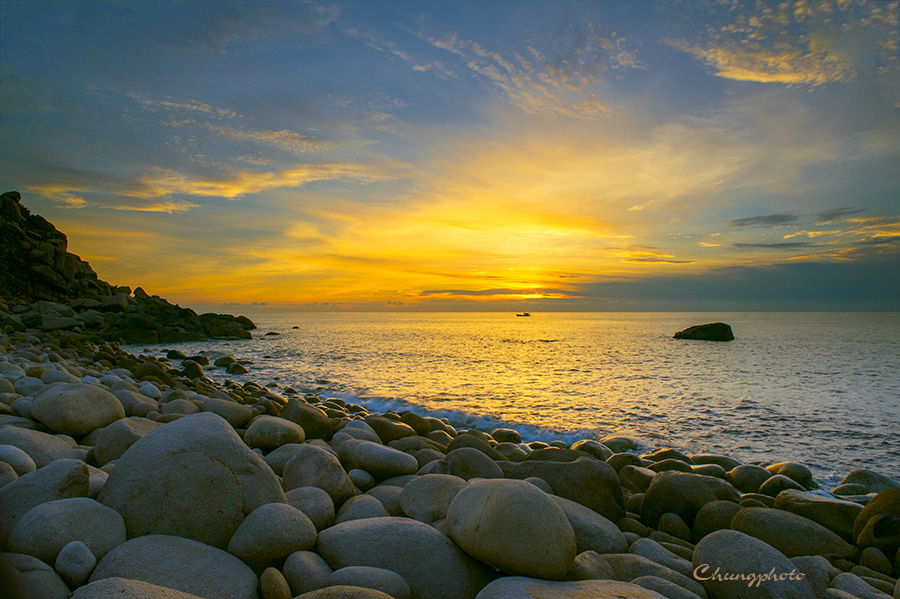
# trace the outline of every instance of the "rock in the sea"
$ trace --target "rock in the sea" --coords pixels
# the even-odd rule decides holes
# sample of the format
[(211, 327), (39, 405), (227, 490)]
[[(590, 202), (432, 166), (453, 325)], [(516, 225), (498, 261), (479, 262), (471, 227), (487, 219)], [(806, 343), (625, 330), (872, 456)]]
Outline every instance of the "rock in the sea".
[(119, 577), (110, 577), (78, 588), (72, 596), (72, 599), (108, 599), (112, 598), (121, 599), (201, 599), (197, 595), (186, 593), (170, 588), (137, 580), (132, 580)]
[(386, 517), (350, 521), (329, 528), (319, 533), (317, 551), (333, 569), (351, 566), (371, 566), (395, 571), (405, 579), (411, 589), (411, 599), (467, 599), (472, 597), (493, 578), (490, 568), (468, 556), (451, 540), (431, 526), (409, 518)]
[(54, 563), (54, 569), (70, 587), (77, 587), (83, 584), (88, 578), (97, 564), (97, 559), (85, 543), (75, 540), (66, 544), (59, 552)]
[(834, 532), (849, 542), (853, 542), (853, 526), (856, 518), (864, 507), (853, 502), (830, 498), (819, 494), (788, 489), (783, 491), (775, 498), (774, 507), (778, 509), (785, 510), (812, 520)]
[(609, 580), (589, 580), (558, 582), (516, 576), (499, 578), (481, 590), (475, 599), (581, 599), (667, 599), (664, 595), (634, 584)]
[(10, 533), (21, 517), (33, 507), (46, 502), (73, 497), (87, 497), (89, 493), (89, 472), (87, 464), (78, 460), (63, 459), (52, 462), (44, 467), (22, 476), (0, 488), (0, 546), (4, 546)]
[(53, 563), (62, 549), (71, 541), (80, 541), (87, 545), (93, 555), (99, 560), (112, 549), (126, 540), (125, 523), (119, 513), (87, 497), (79, 497), (54, 500), (36, 505), (20, 517), (11, 532), (8, 541), (9, 550), (34, 556), (48, 563)]
[(840, 485), (849, 484), (858, 484), (864, 487), (867, 493), (879, 493), (890, 488), (900, 488), (900, 481), (891, 478), (870, 470), (864, 469), (853, 469), (840, 483)]
[(734, 340), (734, 336), (731, 327), (727, 324), (719, 322), (692, 326), (676, 333), (673, 338), (678, 339), (700, 340), (721, 341), (729, 341)]
[(48, 388), (34, 399), (31, 406), (31, 416), (52, 430), (58, 432), (77, 436), (86, 434), (96, 429), (101, 428), (125, 416), (124, 408), (116, 397), (102, 388), (78, 383), (61, 383)]
[(249, 449), (226, 421), (215, 414), (205, 412), (183, 417), (151, 432), (135, 443), (120, 457), (100, 493), (98, 501), (116, 510), (124, 517), (129, 537), (151, 534), (171, 534), (199, 541), (223, 549), (246, 515), (258, 507), (270, 503), (284, 503), (286, 499), (276, 476), (260, 457)]
[(576, 539), (565, 513), (548, 495), (536, 487), (523, 481), (504, 479), (474, 481), (454, 497), (447, 514), (447, 525), (451, 538), (468, 554), (485, 563), (510, 573), (547, 579), (562, 579), (572, 566), (576, 552)]
[(270, 503), (257, 508), (247, 516), (232, 536), (228, 544), (228, 552), (254, 567), (259, 568), (277, 563), (296, 551), (304, 551), (314, 548), (316, 537), (316, 530), (309, 518), (296, 508), (284, 503)]
[(813, 489), (813, 484), (811, 471), (804, 465), (794, 462), (780, 462), (766, 467), (766, 469), (774, 475), (784, 475), (796, 482), (806, 489)]
[(711, 599), (815, 599), (815, 593), (793, 563), (783, 554), (763, 541), (734, 530), (720, 530), (709, 535), (697, 544), (693, 556), (694, 578), (699, 579)]
[(761, 540), (782, 553), (789, 558), (806, 555), (829, 555), (841, 557), (849, 556), (853, 548), (836, 534), (823, 526), (809, 519), (784, 510), (768, 508), (744, 508), (733, 517), (730, 528)]
[(142, 581), (171, 588), (209, 599), (257, 599), (258, 579), (250, 567), (234, 556), (224, 551), (196, 541), (176, 536), (160, 535), (148, 535), (131, 539), (112, 550), (100, 561), (90, 578), (91, 583), (111, 577), (117, 577)]
[(283, 481), (284, 489), (288, 491), (300, 487), (318, 487), (326, 491), (331, 497), (335, 506), (339, 506), (356, 492), (352, 482), (335, 455), (326, 450), (311, 444), (298, 444), (294, 451), (294, 455), (285, 465), (283, 473)]

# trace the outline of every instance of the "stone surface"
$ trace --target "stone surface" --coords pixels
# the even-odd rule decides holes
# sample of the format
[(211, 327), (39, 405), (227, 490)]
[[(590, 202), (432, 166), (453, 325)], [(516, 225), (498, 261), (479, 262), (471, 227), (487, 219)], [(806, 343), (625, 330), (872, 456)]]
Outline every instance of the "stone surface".
[(860, 599), (884, 599), (890, 596), (885, 593), (873, 587), (861, 578), (851, 573), (843, 572), (834, 578), (831, 582), (831, 588), (844, 591)]
[(818, 494), (788, 489), (783, 491), (776, 496), (774, 504), (775, 508), (788, 511), (819, 523), (849, 542), (853, 541), (853, 526), (856, 518), (864, 507), (854, 502), (835, 499)]
[(594, 551), (599, 554), (625, 552), (628, 547), (627, 542), (619, 529), (615, 524), (596, 512), (576, 502), (557, 496), (551, 496), (552, 500), (562, 509), (574, 532), (576, 540), (576, 550), (578, 554), (588, 551)]
[(707, 535), (717, 530), (728, 529), (730, 528), (732, 518), (742, 509), (740, 505), (729, 501), (718, 500), (703, 505), (697, 513), (692, 528), (692, 536), (695, 541), (698, 541)]
[(767, 495), (774, 498), (781, 492), (785, 490), (790, 490), (805, 491), (804, 487), (790, 478), (784, 475), (776, 474), (767, 479), (759, 488), (758, 493), (763, 495)]
[(631, 544), (628, 550), (629, 553), (641, 556), (669, 568), (686, 576), (691, 576), (692, 570), (691, 562), (673, 553), (654, 540), (649, 538), (641, 538)]
[[(815, 593), (805, 579), (798, 579), (796, 566), (783, 554), (763, 541), (734, 530), (720, 530), (709, 535), (697, 544), (693, 556), (694, 576), (700, 579), (711, 599), (815, 599)], [(718, 580), (713, 577), (718, 569), (719, 574), (753, 574), (762, 575), (770, 573), (774, 567), (774, 576), (786, 578), (782, 580), (771, 579), (767, 580)], [(794, 580), (789, 579), (794, 572)]]
[(228, 552), (254, 567), (259, 568), (277, 563), (296, 551), (310, 550), (315, 546), (316, 530), (309, 518), (296, 508), (284, 503), (269, 503), (261, 506), (252, 511), (238, 527), (228, 544)]
[(162, 426), (161, 424), (145, 418), (137, 417), (128, 417), (116, 421), (100, 430), (94, 443), (94, 455), (98, 465), (102, 466), (109, 462), (117, 459), (132, 445), (148, 433)]
[(517, 576), (500, 578), (488, 585), (477, 595), (476, 599), (622, 599), (666, 599), (665, 596), (633, 584), (608, 580), (591, 580), (556, 582)]
[(209, 599), (256, 599), (258, 580), (251, 568), (229, 553), (190, 539), (164, 535), (146, 535), (129, 540), (109, 552), (99, 563), (90, 578), (91, 583), (111, 577), (118, 577), (142, 581), (167, 587)]
[(326, 585), (333, 570), (321, 556), (311, 551), (299, 551), (292, 554), (286, 559), (282, 572), (290, 587), (291, 591), (294, 596), (319, 589)]
[(294, 599), (392, 599), (391, 596), (374, 589), (353, 586), (339, 585), (308, 592), (297, 597)]
[(198, 596), (162, 586), (145, 582), (116, 577), (96, 581), (80, 588), (72, 595), (72, 599), (108, 599), (112, 598), (121, 599), (198, 599)]
[(77, 459), (78, 455), (74, 448), (59, 438), (47, 433), (34, 430), (30, 430), (14, 426), (0, 427), (0, 444), (11, 445), (24, 451), (32, 460), (37, 468), (42, 468), (54, 460), (70, 458)]
[(368, 472), (378, 480), (381, 480), (395, 476), (413, 474), (419, 469), (418, 463), (414, 457), (402, 451), (369, 441), (360, 441), (352, 451), (352, 462), (356, 468), (360, 468)]
[(97, 564), (97, 559), (93, 554), (88, 546), (80, 541), (76, 540), (68, 543), (60, 550), (54, 563), (54, 569), (71, 589), (82, 585), (88, 578)]
[(11, 551), (35, 556), (49, 564), (54, 562), (62, 548), (72, 541), (82, 541), (98, 560), (112, 549), (126, 540), (125, 522), (119, 513), (89, 498), (81, 497), (54, 500), (34, 506), (19, 518), (9, 536), (8, 545)]
[(46, 502), (73, 497), (87, 497), (89, 492), (89, 472), (87, 464), (78, 460), (63, 459), (52, 462), (44, 467), (20, 477), (0, 489), (0, 547), (5, 545), (10, 534), (21, 517), (35, 506)]
[(230, 400), (219, 398), (211, 398), (204, 401), (202, 407), (202, 411), (211, 412), (223, 417), (229, 424), (235, 428), (243, 428), (246, 423), (252, 418), (253, 413), (250, 407)]
[(706, 593), (702, 586), (693, 578), (684, 575), (645, 557), (629, 553), (622, 554), (606, 554), (602, 556), (613, 571), (617, 579), (629, 582), (637, 578), (645, 576), (655, 576), (672, 582), (703, 597)]
[(831, 555), (845, 557), (851, 555), (852, 547), (836, 534), (816, 522), (793, 513), (771, 508), (744, 508), (733, 517), (730, 528), (761, 540), (782, 553), (789, 558), (804, 555)]
[(10, 465), (18, 477), (33, 471), (37, 468), (33, 459), (22, 449), (13, 445), (5, 444), (0, 446), (0, 461), (4, 462)]
[(457, 494), (466, 487), (466, 481), (459, 477), (450, 475), (430, 474), (420, 476), (406, 485), (401, 492), (400, 498), (402, 510), (407, 516), (425, 523), (430, 523), (445, 518), (450, 505)]
[(70, 590), (62, 579), (51, 567), (40, 560), (28, 555), (13, 553), (0, 553), (0, 569), (3, 585), (0, 590), (5, 595), (8, 591), (14, 599), (21, 597), (27, 599), (67, 599)]
[(783, 475), (793, 480), (806, 489), (813, 488), (812, 473), (806, 466), (795, 462), (780, 462), (766, 467), (767, 470), (774, 475)]
[(474, 478), (503, 478), (504, 472), (496, 462), (483, 452), (471, 447), (460, 447), (449, 452), (445, 459), (449, 466), (450, 474), (466, 480)]
[(346, 585), (378, 590), (395, 599), (408, 599), (410, 595), (410, 588), (402, 576), (391, 570), (366, 566), (349, 566), (334, 571), (328, 579), (328, 586)]
[(276, 476), (260, 457), (248, 448), (224, 419), (211, 413), (200, 413), (181, 418), (149, 433), (135, 443), (120, 457), (98, 496), (98, 501), (116, 510), (124, 517), (129, 537), (150, 534), (170, 534), (200, 541), (223, 549), (244, 518), (257, 507), (269, 503), (284, 503), (286, 499)]
[(448, 510), (447, 525), (451, 538), (467, 553), (476, 559), (510, 573), (548, 579), (562, 579), (571, 568), (576, 552), (576, 539), (565, 513), (547, 494), (527, 482), (505, 479), (474, 481), (457, 494)]
[(724, 323), (711, 323), (700, 325), (694, 325), (685, 329), (675, 333), (673, 338), (678, 339), (698, 340), (721, 341), (730, 341), (734, 340), (733, 332), (730, 326)]
[(302, 512), (311, 520), (318, 532), (334, 523), (335, 514), (334, 503), (329, 494), (324, 490), (317, 487), (298, 487), (285, 493), (288, 503)]
[(867, 469), (853, 469), (840, 483), (840, 485), (849, 484), (858, 484), (865, 488), (867, 493), (879, 493), (890, 488), (900, 488), (900, 482), (892, 478)]
[(273, 567), (270, 567), (265, 569), (260, 577), (260, 591), (263, 599), (291, 599), (293, 594), (287, 581), (280, 571)]
[(352, 520), (372, 518), (384, 517), (389, 515), (380, 501), (376, 498), (370, 495), (357, 495), (347, 500), (340, 508), (336, 514), (335, 519), (336, 524)]
[(295, 488), (309, 486), (318, 487), (326, 491), (331, 497), (335, 506), (339, 506), (356, 492), (352, 482), (335, 455), (319, 447), (307, 443), (299, 445), (295, 450), (294, 456), (286, 464), (283, 473), (283, 485), (285, 490), (289, 491)]
[(307, 439), (320, 439), (327, 438), (331, 435), (332, 425), (330, 420), (324, 411), (309, 404), (301, 400), (290, 399), (283, 407), (280, 413), (281, 417), (289, 420), (301, 426), (305, 433)]
[(772, 473), (760, 466), (748, 464), (738, 466), (729, 471), (726, 475), (726, 479), (737, 489), (742, 493), (756, 493), (762, 484), (772, 476)]
[(124, 409), (116, 397), (104, 389), (90, 385), (67, 383), (61, 383), (48, 388), (33, 400), (31, 407), (31, 416), (54, 431), (77, 436), (83, 435), (125, 417)]
[(379, 567), (395, 571), (406, 580), (410, 587), (412, 599), (460, 599), (472, 597), (494, 577), (486, 566), (468, 556), (452, 541), (429, 525), (407, 518), (388, 517), (352, 521), (334, 526), (321, 532), (318, 537), (317, 551), (333, 569), (357, 565)]
[(705, 504), (718, 500), (715, 495), (704, 482), (703, 477), (693, 474), (677, 472), (662, 472), (655, 477), (644, 495), (641, 505), (641, 515), (644, 523), (652, 527), (656, 527), (661, 516), (667, 512), (675, 513), (691, 526), (697, 513)]
[(298, 424), (286, 419), (268, 415), (263, 415), (255, 418), (248, 427), (243, 437), (246, 444), (251, 447), (258, 447), (264, 449), (274, 449), (287, 444), (296, 444), (303, 443), (306, 437), (304, 429)]

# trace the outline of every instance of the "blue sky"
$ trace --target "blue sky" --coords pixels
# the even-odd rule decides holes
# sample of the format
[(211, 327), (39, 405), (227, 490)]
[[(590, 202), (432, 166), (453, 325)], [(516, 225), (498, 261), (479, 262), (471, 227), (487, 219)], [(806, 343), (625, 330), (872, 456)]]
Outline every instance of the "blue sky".
[(68, 233), (71, 250), (89, 260), (102, 279), (137, 286), (185, 304), (268, 302), (315, 309), (851, 309), (900, 310), (900, 2), (746, 2), (715, 0), (707, 2), (0, 2), (0, 186), (22, 192), (24, 203)]

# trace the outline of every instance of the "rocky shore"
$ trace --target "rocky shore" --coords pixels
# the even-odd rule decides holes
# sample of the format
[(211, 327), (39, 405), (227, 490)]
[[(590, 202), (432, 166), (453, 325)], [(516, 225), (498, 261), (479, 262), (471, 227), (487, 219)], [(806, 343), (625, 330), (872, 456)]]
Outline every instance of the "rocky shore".
[(516, 430), (457, 431), (447, 421), (406, 413), (369, 414), (364, 407), (283, 388), (279, 393), (255, 382), (215, 384), (204, 372), (241, 365), (234, 355), (204, 354), (186, 357), (175, 348), (164, 358), (128, 354), (115, 343), (93, 341), (69, 330), (6, 329), (0, 338), (0, 581), (11, 597), (123, 597), (455, 599), (589, 597), (682, 598), (874, 598), (900, 595), (900, 483), (879, 473), (857, 469), (827, 493), (817, 488), (808, 469), (799, 463), (743, 464), (723, 455), (688, 455), (669, 448), (638, 456), (634, 440), (622, 436), (567, 444), (523, 443)]

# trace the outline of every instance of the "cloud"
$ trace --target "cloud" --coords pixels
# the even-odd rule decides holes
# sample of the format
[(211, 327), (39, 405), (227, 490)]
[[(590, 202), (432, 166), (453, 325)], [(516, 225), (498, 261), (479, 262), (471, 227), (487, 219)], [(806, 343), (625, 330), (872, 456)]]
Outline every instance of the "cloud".
[(440, 295), (463, 296), (471, 297), (488, 296), (520, 296), (524, 295), (533, 296), (551, 297), (556, 296), (567, 296), (569, 292), (562, 289), (550, 289), (546, 288), (532, 289), (520, 289), (501, 288), (497, 289), (472, 290), (458, 289), (422, 290), (420, 296)]
[(798, 249), (816, 247), (815, 245), (808, 242), (776, 242), (774, 243), (735, 243), (734, 247), (741, 249), (770, 249), (774, 250), (793, 249)]
[(814, 219), (817, 224), (825, 224), (843, 220), (850, 216), (865, 212), (865, 209), (846, 207), (841, 208), (837, 208), (825, 211), (815, 215)]
[(787, 214), (772, 214), (763, 216), (749, 217), (728, 221), (728, 226), (733, 227), (763, 227), (784, 225), (796, 222), (798, 219), (795, 215)]

